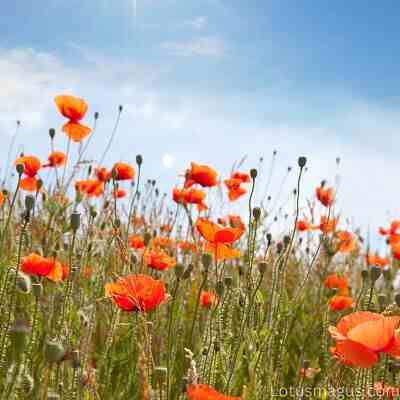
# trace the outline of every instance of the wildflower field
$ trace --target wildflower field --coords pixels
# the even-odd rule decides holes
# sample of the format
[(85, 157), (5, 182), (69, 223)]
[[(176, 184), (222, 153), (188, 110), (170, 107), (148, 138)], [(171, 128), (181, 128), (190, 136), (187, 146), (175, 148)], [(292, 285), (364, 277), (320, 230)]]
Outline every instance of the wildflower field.
[[(146, 156), (133, 154), (131, 159), (105, 165), (103, 161), (117, 131), (112, 132), (108, 146), (97, 160), (86, 160), (85, 153), (95, 136), (98, 114), (88, 115), (86, 101), (68, 94), (55, 97), (54, 112), (60, 114), (60, 125), (42, 136), (49, 141), (49, 154), (21, 154), (6, 166), (14, 176), (0, 193), (0, 399), (214, 400), (291, 398), (296, 399), (363, 399), (398, 398), (400, 388), (400, 294), (396, 294), (393, 283), (400, 258), (400, 219), (371, 233), (387, 240), (386, 254), (378, 254), (371, 245), (373, 241), (348, 228), (336, 207), (338, 188), (325, 182), (313, 182), (315, 192), (303, 192), (303, 182), (307, 177), (307, 159), (300, 155), (291, 173), (297, 174), (297, 187), (291, 189), (287, 214), (280, 215), (282, 230), (273, 227), (277, 217), (274, 195), (261, 201), (254, 196), (260, 177), (257, 168), (246, 170), (241, 163), (235, 164), (229, 176), (223, 176), (211, 166), (195, 160), (183, 171), (176, 172), (180, 185), (172, 184), (166, 194), (161, 193), (157, 183), (146, 176)], [(240, 201), (245, 205), (237, 215), (219, 213), (220, 205)], [(59, 149), (57, 139), (66, 135), (68, 139), (67, 149)]]

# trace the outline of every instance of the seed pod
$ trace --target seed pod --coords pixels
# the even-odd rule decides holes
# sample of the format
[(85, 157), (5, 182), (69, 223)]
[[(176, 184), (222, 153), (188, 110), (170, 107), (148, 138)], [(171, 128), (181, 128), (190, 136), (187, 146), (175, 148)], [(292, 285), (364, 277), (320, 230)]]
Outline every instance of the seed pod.
[(73, 212), (71, 215), (70, 224), (71, 222), (71, 229), (75, 232), (79, 229), (80, 225), (80, 217), (81, 217), (80, 213), (76, 212)]
[(24, 170), (24, 165), (22, 164), (17, 164), (16, 166), (16, 170), (19, 176), (21, 176), (23, 174)]
[(17, 289), (22, 293), (27, 294), (31, 292), (32, 287), (31, 278), (27, 275), (19, 271), (17, 278), (16, 285)]
[(206, 253), (205, 252), (202, 256), (202, 263), (206, 272), (207, 272), (212, 262), (212, 256), (210, 254)]
[(176, 263), (175, 270), (175, 274), (178, 279), (182, 277), (185, 269), (184, 265), (180, 263), (178, 263), (177, 265)]
[(307, 161), (307, 158), (303, 156), (301, 157), (299, 157), (298, 160), (298, 164), (300, 168), (302, 168), (306, 165)]
[(34, 196), (30, 195), (27, 195), (25, 198), (25, 208), (27, 212), (31, 212), (29, 211), (33, 210), (35, 204), (35, 200)]
[(267, 268), (267, 263), (265, 262), (262, 262), (258, 263), (258, 269), (261, 274), (264, 274)]
[(253, 180), (257, 177), (258, 173), (257, 169), (254, 168), (250, 170), (250, 175)]
[(380, 267), (374, 266), (372, 268), (371, 266), (370, 274), (371, 282), (374, 284), (376, 281), (381, 275), (382, 271)]
[(55, 363), (62, 361), (66, 353), (66, 352), (62, 344), (58, 342), (54, 341), (47, 341), (45, 345), (45, 357), (47, 361), (52, 362), (57, 362)]
[(222, 298), (224, 294), (225, 289), (223, 281), (218, 281), (216, 285), (216, 292), (219, 297)]
[(136, 157), (136, 162), (138, 166), (142, 165), (143, 161), (143, 159), (142, 155), (138, 154)]
[(19, 357), (23, 352), (25, 348), (27, 343), (27, 339), (30, 331), (30, 328), (27, 322), (22, 320), (17, 319), (13, 325), (10, 330), (11, 341), (13, 345), (13, 349), (16, 356)]

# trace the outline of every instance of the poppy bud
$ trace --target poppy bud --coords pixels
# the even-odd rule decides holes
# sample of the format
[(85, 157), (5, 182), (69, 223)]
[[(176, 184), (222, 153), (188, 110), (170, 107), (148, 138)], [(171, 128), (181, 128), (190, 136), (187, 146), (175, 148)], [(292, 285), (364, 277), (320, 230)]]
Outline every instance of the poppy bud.
[(361, 272), (362, 279), (364, 283), (368, 280), (369, 274), (367, 269), (363, 269)]
[(35, 204), (35, 200), (34, 196), (30, 195), (27, 195), (25, 198), (25, 207), (27, 212), (29, 212), (33, 209)]
[(73, 212), (71, 215), (70, 221), (71, 225), (71, 229), (75, 232), (79, 229), (80, 225), (80, 213), (76, 212)]
[(370, 275), (373, 285), (380, 276), (382, 271), (380, 267), (374, 266), (372, 266), (370, 271)]
[(225, 286), (226, 285), (229, 289), (232, 286), (233, 282), (233, 278), (230, 276), (226, 276), (224, 279)]
[(274, 150), (273, 152), (273, 156), (276, 156), (277, 154), (277, 150)]
[(96, 121), (99, 117), (99, 112), (96, 111), (94, 114), (94, 118)]
[(276, 249), (278, 254), (280, 254), (282, 252), (283, 248), (283, 244), (282, 242), (278, 242), (277, 245), (277, 249)]
[(290, 237), (287, 235), (286, 234), (283, 238), (283, 243), (286, 248), (289, 244), (290, 242)]
[(23, 164), (17, 164), (16, 166), (16, 170), (18, 174), (18, 175), (22, 175), (24, 171), (24, 167)]
[(120, 113), (121, 112), (123, 111), (123, 106), (121, 105), (120, 104), (118, 109)]
[(66, 353), (66, 352), (62, 344), (54, 341), (47, 341), (45, 345), (45, 357), (47, 361), (52, 362), (57, 362), (55, 363), (62, 361)]
[(56, 132), (54, 128), (50, 128), (49, 131), (49, 135), (51, 139), (54, 139)]
[(400, 307), (400, 293), (396, 293), (394, 297), (395, 301), (397, 306)]
[(261, 209), (258, 207), (254, 207), (252, 211), (254, 219), (256, 220), (260, 220), (259, 219), (261, 215)]
[(258, 172), (257, 169), (254, 168), (250, 170), (250, 175), (253, 180), (257, 177)]
[(210, 254), (206, 253), (205, 252), (202, 256), (202, 263), (204, 267), (205, 271), (208, 271), (208, 269), (211, 264), (212, 260), (212, 256)]
[(16, 286), (19, 291), (25, 294), (27, 294), (31, 292), (32, 287), (31, 280), (29, 276), (21, 272), (19, 272), (17, 277)]
[(298, 164), (300, 168), (302, 168), (306, 165), (307, 161), (307, 158), (303, 156), (302, 156), (298, 158)]
[(272, 237), (271, 233), (267, 233), (266, 235), (267, 243), (268, 241), (268, 246), (270, 245), (272, 241)]
[(267, 263), (265, 262), (262, 262), (258, 263), (258, 269), (261, 274), (264, 274), (267, 268)]
[(179, 263), (177, 265), (176, 263), (175, 270), (175, 274), (178, 279), (182, 277), (184, 272), (185, 267), (184, 266), (183, 264)]
[(218, 281), (216, 284), (216, 292), (219, 297), (220, 297), (221, 299), (224, 294), (225, 289), (223, 281)]
[(336, 164), (339, 165), (341, 160), (341, 158), (340, 157), (336, 157)]
[(138, 166), (142, 165), (143, 161), (143, 159), (142, 155), (138, 154), (136, 157), (136, 162)]
[(287, 170), (289, 173), (292, 169), (292, 167), (290, 166), (288, 166)]
[(10, 330), (11, 335), (11, 339), (16, 356), (18, 357), (24, 350), (27, 342), (27, 338), (30, 331), (30, 327), (26, 321), (20, 320), (17, 319), (13, 325)]
[(191, 264), (189, 264), (189, 265), (184, 272), (182, 276), (183, 279), (187, 279), (190, 278), (191, 273), (193, 269), (193, 265)]

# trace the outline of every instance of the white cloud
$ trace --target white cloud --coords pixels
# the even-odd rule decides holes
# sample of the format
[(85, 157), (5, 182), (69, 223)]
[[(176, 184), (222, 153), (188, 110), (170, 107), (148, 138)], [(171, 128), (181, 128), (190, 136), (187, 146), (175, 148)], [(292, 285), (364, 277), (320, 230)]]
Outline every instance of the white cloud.
[(185, 21), (183, 25), (186, 26), (190, 27), (195, 30), (200, 30), (204, 29), (207, 25), (208, 24), (208, 20), (207, 17), (203, 16), (199, 16), (189, 20)]
[(173, 55), (188, 57), (193, 56), (199, 56), (218, 57), (223, 56), (226, 52), (226, 46), (223, 40), (217, 37), (202, 37), (190, 40), (174, 41), (167, 41), (162, 43), (161, 46), (164, 49), (169, 53)]
[[(249, 95), (230, 97), (225, 94), (210, 96), (178, 88), (172, 91), (161, 84), (169, 78), (168, 69), (115, 59), (82, 48), (78, 54), (83, 61), (71, 66), (54, 55), (29, 49), (0, 50), (0, 136), (14, 131), (16, 118), (22, 120), (22, 128), (18, 141), (31, 151), (44, 157), (48, 151), (47, 130), (50, 126), (59, 127), (63, 121), (55, 109), (53, 95), (66, 91), (85, 98), (89, 102), (90, 112), (100, 111), (99, 125), (89, 150), (94, 157), (103, 151), (114, 123), (118, 103), (124, 106), (121, 122), (110, 153), (105, 162), (109, 164), (117, 159), (129, 161), (139, 152), (144, 156), (144, 175), (160, 181), (167, 192), (188, 163), (193, 160), (212, 164), (225, 176), (229, 173), (232, 162), (248, 154), (244, 169), (257, 166), (259, 156), (265, 156), (264, 167), (260, 166), (259, 194), (263, 193), (270, 155), (273, 149), (278, 149), (277, 163), (272, 182), (272, 195), (276, 194), (288, 165), (295, 166), (298, 155), (307, 155), (309, 169), (303, 180), (302, 198), (311, 197), (315, 186), (323, 179), (333, 180), (337, 172), (335, 157), (340, 156), (342, 160), (340, 171), (342, 181), (339, 193), (339, 205), (344, 216), (353, 216), (357, 224), (376, 226), (387, 221), (387, 209), (395, 216), (400, 216), (399, 204), (400, 190), (397, 181), (400, 116), (397, 109), (354, 99), (340, 99), (341, 106), (326, 112), (304, 122), (289, 117), (296, 108), (303, 110), (308, 107), (304, 100), (291, 99), (290, 105), (271, 91), (268, 104), (260, 97)], [(272, 121), (251, 118), (254, 107), (261, 104), (280, 116)], [(279, 205), (285, 203), (296, 183), (296, 176), (293, 172), (285, 184)], [(1, 159), (6, 160), (6, 146), (1, 146), (0, 153)], [(234, 209), (240, 204), (226, 206)], [(63, 136), (58, 134), (57, 141)]]
[(173, 167), (176, 161), (176, 160), (175, 156), (169, 153), (164, 153), (162, 157), (162, 163), (165, 168), (169, 168), (168, 169)]

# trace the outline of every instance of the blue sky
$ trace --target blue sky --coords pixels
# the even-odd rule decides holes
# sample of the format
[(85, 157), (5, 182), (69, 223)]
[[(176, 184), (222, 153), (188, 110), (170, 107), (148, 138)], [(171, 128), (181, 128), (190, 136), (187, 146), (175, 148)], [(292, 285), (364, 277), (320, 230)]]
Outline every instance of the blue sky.
[[(26, 0), (16, 0), (3, 5), (0, 20), (0, 134), (4, 143), (8, 144), (15, 119), (21, 119), (23, 123), (19, 138), (19, 149), (45, 155), (47, 151), (46, 132), (49, 126), (59, 126), (61, 121), (54, 109), (52, 97), (58, 93), (69, 92), (85, 98), (90, 103), (90, 112), (99, 111), (101, 116), (99, 130), (93, 140), (92, 157), (101, 152), (107, 141), (119, 103), (125, 106), (117, 137), (108, 158), (109, 164), (116, 159), (133, 160), (136, 152), (145, 155), (145, 176), (157, 178), (167, 191), (178, 180), (177, 176), (191, 160), (210, 163), (226, 175), (235, 160), (247, 155), (246, 169), (257, 165), (259, 157), (264, 157), (266, 166), (260, 171), (266, 175), (272, 150), (279, 149), (272, 187), (276, 192), (288, 165), (295, 165), (298, 155), (308, 155), (310, 168), (305, 181), (305, 195), (311, 195), (313, 187), (323, 178), (334, 182), (335, 173), (341, 175), (339, 202), (342, 212), (364, 226), (377, 224), (397, 214), (400, 191), (397, 184), (399, 137), (400, 76), (399, 70), (400, 4), (396, 1), (366, 2), (361, 0), (313, 1), (270, 0), (266, 1), (216, 0), (69, 0), (44, 0), (39, 3)], [(287, 179), (286, 188), (289, 193), (295, 182), (295, 175)], [(342, 160), (340, 171), (336, 170), (335, 159), (339, 155)], [(6, 144), (0, 151), (5, 159)], [(59, 147), (66, 145), (59, 136)]]

